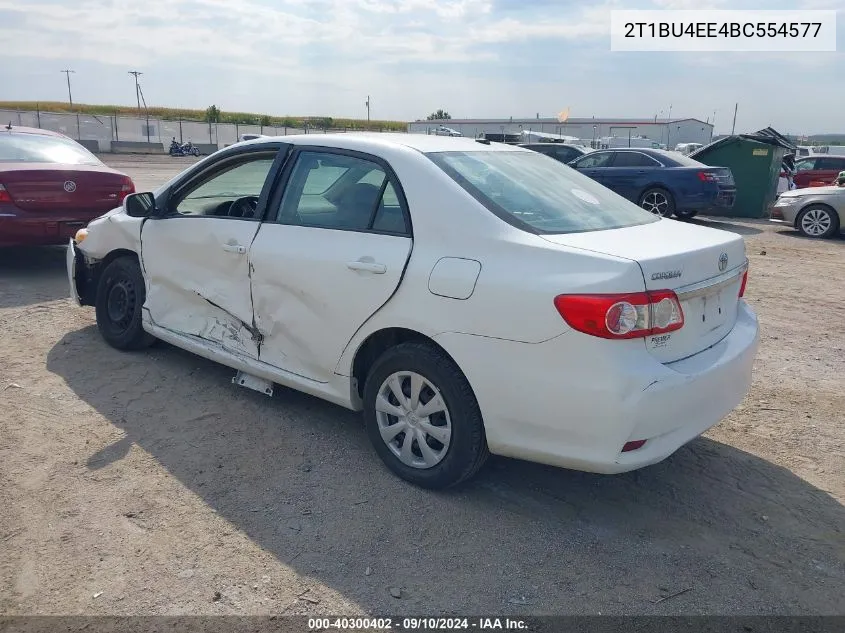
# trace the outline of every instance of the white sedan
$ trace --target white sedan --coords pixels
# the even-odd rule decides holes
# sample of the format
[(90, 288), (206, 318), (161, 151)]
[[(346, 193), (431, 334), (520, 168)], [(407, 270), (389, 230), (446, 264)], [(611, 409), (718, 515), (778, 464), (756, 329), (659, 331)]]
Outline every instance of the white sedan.
[(262, 138), (231, 146), (200, 161), (153, 193), (129, 195), (121, 208), (93, 221), (70, 242), (68, 267), (71, 295), (81, 305), (92, 305), (105, 342), (121, 350), (140, 349), (159, 339), (235, 369), (234, 383), (270, 394), (277, 383), (364, 413), (365, 427), (380, 458), (399, 476), (423, 487), (442, 488), (470, 478), (490, 453), (599, 473), (619, 473), (659, 462), (724, 418), (747, 394), (759, 338), (757, 319), (743, 299), (748, 270), (744, 242), (738, 235), (654, 216), (556, 160), (525, 149), (470, 139), (423, 135), (339, 134)]

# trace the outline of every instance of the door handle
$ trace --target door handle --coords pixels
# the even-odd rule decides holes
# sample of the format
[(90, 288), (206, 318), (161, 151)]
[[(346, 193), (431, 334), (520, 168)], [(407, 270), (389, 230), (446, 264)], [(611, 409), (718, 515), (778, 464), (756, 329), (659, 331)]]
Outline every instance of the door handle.
[(376, 274), (384, 274), (388, 268), (383, 264), (377, 263), (372, 261), (358, 260), (356, 261), (349, 262), (345, 265), (351, 270), (369, 272)]
[(227, 252), (230, 252), (242, 254), (246, 253), (246, 247), (239, 244), (223, 244), (222, 249)]

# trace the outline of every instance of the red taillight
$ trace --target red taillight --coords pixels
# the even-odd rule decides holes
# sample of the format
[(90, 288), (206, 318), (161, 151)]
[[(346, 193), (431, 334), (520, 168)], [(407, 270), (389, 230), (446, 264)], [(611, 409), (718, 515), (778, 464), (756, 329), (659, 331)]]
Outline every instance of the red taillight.
[(10, 194), (1, 183), (0, 185), (0, 202), (7, 202), (11, 203), (12, 199)]
[(567, 323), (574, 329), (587, 334), (608, 339), (624, 339), (639, 338), (669, 332), (680, 329), (684, 323), (683, 311), (676, 294), (668, 289), (641, 293), (621, 294), (581, 295), (559, 295), (554, 300), (555, 307)]
[(743, 275), (739, 292), (738, 296), (743, 298), (746, 287), (748, 276), (748, 270), (746, 267), (745, 273), (744, 271)]
[(622, 452), (628, 452), (636, 450), (640, 448), (646, 444), (647, 440), (638, 440), (634, 441), (630, 441), (625, 444), (622, 449)]
[(135, 193), (135, 188), (134, 183), (130, 177), (124, 176), (120, 191), (118, 195), (118, 199), (121, 203), (126, 196), (130, 194)]
[(716, 176), (712, 173), (703, 171), (699, 171), (698, 176), (699, 180), (706, 182), (716, 182), (717, 180)]

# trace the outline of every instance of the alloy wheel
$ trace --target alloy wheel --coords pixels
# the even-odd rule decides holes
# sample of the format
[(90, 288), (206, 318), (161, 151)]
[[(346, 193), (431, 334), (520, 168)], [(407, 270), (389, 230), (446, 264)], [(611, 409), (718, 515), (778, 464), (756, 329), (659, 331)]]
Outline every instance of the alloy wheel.
[(829, 212), (823, 209), (809, 209), (802, 217), (800, 222), (802, 230), (808, 235), (815, 237), (821, 237), (830, 230), (833, 222)]
[(653, 191), (646, 194), (641, 203), (642, 208), (652, 213), (665, 217), (670, 212), (670, 203), (666, 195), (658, 191)]

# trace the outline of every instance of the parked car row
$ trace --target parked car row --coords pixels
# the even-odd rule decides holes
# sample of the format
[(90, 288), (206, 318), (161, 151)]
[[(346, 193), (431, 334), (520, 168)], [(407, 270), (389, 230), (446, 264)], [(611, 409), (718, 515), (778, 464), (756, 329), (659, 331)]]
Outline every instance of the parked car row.
[(585, 152), (571, 145), (556, 143), (534, 143), (521, 145), (552, 157), (570, 166), (645, 209), (660, 216), (688, 219), (700, 213), (712, 210), (732, 208), (736, 198), (736, 186), (730, 169), (705, 165), (678, 152), (643, 148), (618, 148)]

